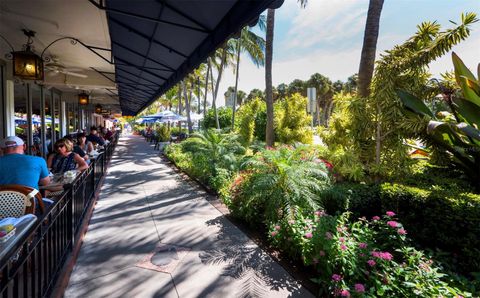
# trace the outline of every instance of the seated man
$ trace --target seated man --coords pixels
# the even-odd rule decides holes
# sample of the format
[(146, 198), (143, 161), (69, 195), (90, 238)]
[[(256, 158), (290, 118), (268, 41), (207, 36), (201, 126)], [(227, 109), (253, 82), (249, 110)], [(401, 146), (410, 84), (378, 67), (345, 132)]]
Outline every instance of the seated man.
[(50, 183), (49, 173), (46, 162), (43, 158), (34, 156), (24, 155), (25, 146), (23, 140), (15, 136), (10, 136), (0, 141), (0, 148), (4, 154), (0, 159), (0, 185), (11, 184), (25, 185), (39, 190), (39, 185), (46, 185)]
[(90, 134), (86, 137), (86, 140), (90, 142), (95, 143), (101, 146), (105, 145), (105, 144), (104, 140), (100, 137), (98, 136), (96, 127), (94, 126), (92, 126), (90, 130)]
[[(15, 136), (10, 136), (0, 141), (0, 148), (4, 155), (0, 157), (0, 185), (12, 184), (28, 186), (38, 190), (40, 185), (46, 185), (50, 183), (49, 173), (46, 162), (43, 158), (34, 156), (24, 155), (25, 145), (22, 139)], [(47, 207), (52, 201), (45, 199), (43, 200)]]

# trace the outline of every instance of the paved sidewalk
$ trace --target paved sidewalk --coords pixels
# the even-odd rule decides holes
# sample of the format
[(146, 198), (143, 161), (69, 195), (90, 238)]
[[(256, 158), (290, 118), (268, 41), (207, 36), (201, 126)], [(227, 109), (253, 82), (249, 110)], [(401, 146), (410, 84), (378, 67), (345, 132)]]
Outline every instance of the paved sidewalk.
[(109, 172), (104, 183), (77, 261), (64, 297), (295, 297), (313, 297), (282, 268), (206, 200), (207, 194), (196, 186), (185, 181), (160, 160), (157, 153), (142, 137), (130, 136), (121, 138), (111, 162)]

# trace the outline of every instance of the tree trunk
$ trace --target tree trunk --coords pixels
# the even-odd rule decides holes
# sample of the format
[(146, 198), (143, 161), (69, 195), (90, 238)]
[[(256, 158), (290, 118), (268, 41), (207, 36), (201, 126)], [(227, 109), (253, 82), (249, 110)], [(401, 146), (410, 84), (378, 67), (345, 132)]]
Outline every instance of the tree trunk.
[(226, 49), (226, 44), (222, 49), (222, 53), (220, 66), (218, 72), (217, 80), (215, 86), (215, 90), (213, 96), (213, 106), (215, 114), (215, 118), (217, 129), (220, 129), (219, 119), (218, 118), (218, 113), (216, 107), (216, 101), (218, 93), (220, 83), (223, 71), (224, 66), (226, 61), (227, 50)]
[(384, 1), (385, 0), (370, 0), (365, 30), (359, 70), (358, 77), (358, 95), (364, 98), (369, 96), (370, 92), (370, 86), (373, 75), (377, 41), (379, 32), (379, 27), (380, 17)]
[(185, 100), (185, 104), (187, 116), (187, 122), (189, 134), (191, 134), (193, 133), (193, 129), (191, 121), (190, 112), (191, 111), (190, 106), (191, 101), (192, 97), (192, 91), (190, 88), (190, 98), (187, 94), (187, 82), (183, 82), (182, 85), (183, 85), (183, 89)]
[(182, 89), (181, 85), (179, 85), (178, 96), (178, 114), (181, 115), (182, 111)]
[(274, 143), (274, 112), (273, 101), (272, 78), (272, 72), (273, 50), (274, 26), (275, 13), (275, 9), (268, 9), (267, 14), (266, 44), (265, 51), (265, 69), (266, 91), (266, 104), (267, 112), (266, 135), (266, 146), (273, 147)]
[[(381, 144), (382, 139), (381, 122), (380, 117), (381, 109), (378, 103), (377, 102), (376, 109), (376, 114), (377, 112), (376, 119), (377, 123), (376, 124), (376, 134), (375, 161), (376, 166), (377, 164), (377, 169), (379, 168), (381, 161), (381, 148), (382, 142)], [(378, 173), (375, 176), (375, 182), (379, 182), (380, 181), (380, 177)]]
[(207, 58), (208, 63), (206, 76), (205, 87), (204, 101), (203, 106), (203, 113), (204, 119), (206, 115), (207, 101), (208, 86), (209, 80), (209, 75), (211, 67), (211, 65), (210, 58)]
[(236, 73), (236, 78), (234, 92), (233, 112), (232, 117), (232, 131), (234, 130), (235, 120), (236, 107), (238, 95), (238, 90), (239, 70), (240, 57), (241, 47), (241, 34), (240, 32), (240, 36), (237, 41), (237, 54)]

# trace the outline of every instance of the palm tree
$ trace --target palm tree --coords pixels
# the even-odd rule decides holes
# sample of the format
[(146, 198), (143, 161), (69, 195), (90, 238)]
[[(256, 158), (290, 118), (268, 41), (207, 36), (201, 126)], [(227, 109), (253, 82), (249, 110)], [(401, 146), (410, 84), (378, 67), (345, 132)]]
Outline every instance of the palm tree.
[[(240, 37), (236, 41), (236, 53), (237, 57), (236, 68), (236, 78), (234, 90), (234, 100), (232, 120), (232, 130), (235, 122), (236, 104), (238, 101), (238, 83), (239, 75), (240, 55), (242, 51), (247, 52), (251, 59), (257, 67), (264, 66), (265, 57), (264, 59), (265, 40), (262, 37), (257, 35), (251, 30), (249, 26), (245, 26), (240, 32)], [(259, 18), (257, 25), (263, 32), (265, 29), (265, 18), (262, 14)]]
[(370, 93), (370, 86), (372, 79), (376, 52), (376, 48), (379, 30), (380, 17), (384, 1), (385, 0), (370, 0), (365, 30), (359, 70), (358, 77), (358, 95), (361, 97), (368, 97)]
[(274, 26), (275, 14), (275, 10), (270, 8), (267, 11), (267, 24), (266, 37), (265, 60), (265, 69), (266, 91), (267, 122), (266, 129), (266, 146), (273, 147), (274, 143), (274, 112), (273, 101), (272, 78), (272, 72), (273, 50)]

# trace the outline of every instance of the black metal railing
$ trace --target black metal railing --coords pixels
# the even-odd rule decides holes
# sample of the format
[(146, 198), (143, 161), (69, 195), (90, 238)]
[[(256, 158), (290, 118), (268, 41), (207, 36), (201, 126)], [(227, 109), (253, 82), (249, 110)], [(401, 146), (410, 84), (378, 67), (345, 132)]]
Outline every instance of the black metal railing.
[(90, 166), (75, 179), (72, 184), (66, 187), (62, 195), (56, 199), (47, 212), (20, 238), (15, 240), (16, 245), (0, 259), (0, 293), (2, 297), (48, 297), (51, 293), (61, 271), (76, 242), (80, 237), (80, 230), (85, 216), (93, 201), (101, 179), (106, 174), (106, 166), (112, 155), (118, 140), (118, 134), (113, 137), (113, 141), (105, 147), (104, 152), (91, 162)]

